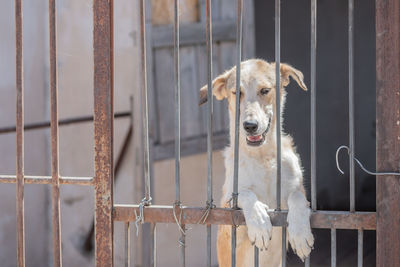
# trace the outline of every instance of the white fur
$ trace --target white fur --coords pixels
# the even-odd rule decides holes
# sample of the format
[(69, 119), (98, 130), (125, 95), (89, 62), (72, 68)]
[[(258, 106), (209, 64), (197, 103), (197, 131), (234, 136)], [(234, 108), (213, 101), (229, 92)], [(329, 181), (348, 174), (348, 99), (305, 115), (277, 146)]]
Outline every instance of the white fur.
[[(260, 249), (268, 249), (270, 253), (281, 253), (281, 241), (273, 247), (268, 246), (271, 238), (280, 239), (281, 232), (280, 231), (273, 235), (271, 223), (268, 215), (267, 210), (276, 208), (276, 160), (272, 159), (268, 161), (260, 163), (250, 157), (245, 153), (240, 153), (239, 160), (239, 190), (238, 205), (243, 210), (248, 230), (248, 239)], [(311, 231), (309, 218), (310, 214), (309, 204), (301, 190), (302, 173), (297, 155), (291, 151), (282, 150), (282, 209), (289, 209), (288, 216), (288, 239), (292, 248), (303, 261), (310, 254), (314, 241)], [(224, 194), (221, 204), (225, 204), (232, 197), (233, 179), (233, 149), (229, 147), (224, 152), (225, 157), (226, 177), (224, 188)], [(271, 264), (270, 266), (277, 266), (277, 264)]]
[[(245, 141), (246, 132), (240, 126), (239, 149), (239, 175), (238, 180), (239, 188), (238, 205), (243, 211), (245, 217), (247, 229), (247, 237), (238, 237), (237, 243), (238, 247), (249, 241), (261, 249), (260, 262), (263, 266), (280, 266), (282, 243), (280, 228), (273, 228), (267, 210), (276, 208), (276, 176), (277, 172), (276, 151), (276, 132), (274, 115), (275, 111), (274, 97), (267, 98), (259, 95), (258, 90), (261, 84), (268, 87), (270, 81), (274, 82), (272, 70), (270, 76), (264, 69), (261, 74), (256, 73), (260, 67), (256, 60), (250, 60), (242, 63), (242, 88), (244, 95), (240, 105), (241, 114), (240, 125), (247, 119), (256, 119), (259, 124), (260, 134), (272, 124), (266, 135), (264, 144), (258, 147), (249, 147)], [(309, 204), (304, 194), (303, 177), (300, 160), (296, 153), (289, 136), (282, 135), (282, 183), (281, 209), (288, 209), (288, 240), (293, 250), (303, 260), (310, 254), (314, 241), (310, 226), (310, 211)], [(226, 175), (221, 205), (225, 206), (232, 196), (233, 185), (234, 153), (232, 145), (224, 150)], [(229, 99), (230, 109), (230, 131), (231, 143), (234, 143), (234, 102), (231, 98), (232, 83), (234, 72), (230, 77), (225, 73), (226, 92), (221, 92)], [(306, 90), (301, 72), (299, 72), (288, 65), (289, 75), (298, 75), (296, 81)], [(253, 251), (251, 246), (247, 246), (245, 266), (251, 266), (253, 259)], [(286, 94), (283, 88), (283, 93), (281, 99), (283, 109)], [(265, 65), (269, 68), (274, 69), (269, 65)]]

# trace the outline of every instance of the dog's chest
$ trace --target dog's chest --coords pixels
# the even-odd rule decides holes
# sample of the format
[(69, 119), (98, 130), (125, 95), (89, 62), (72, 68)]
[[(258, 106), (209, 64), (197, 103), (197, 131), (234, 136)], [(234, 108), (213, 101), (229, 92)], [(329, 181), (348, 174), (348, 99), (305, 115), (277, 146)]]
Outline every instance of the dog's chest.
[(256, 194), (257, 198), (261, 201), (266, 204), (271, 208), (274, 208), (276, 205), (276, 192), (275, 188), (276, 182), (276, 162), (274, 159), (261, 161), (251, 158), (246, 155), (241, 155), (239, 169), (239, 185), (240, 189), (246, 189), (251, 191)]

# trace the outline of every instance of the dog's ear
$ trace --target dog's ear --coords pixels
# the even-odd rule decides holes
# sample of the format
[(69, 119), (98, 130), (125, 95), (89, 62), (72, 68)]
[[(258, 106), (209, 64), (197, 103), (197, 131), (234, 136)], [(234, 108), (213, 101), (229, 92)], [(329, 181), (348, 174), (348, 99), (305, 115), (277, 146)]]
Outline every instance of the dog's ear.
[(304, 82), (304, 77), (302, 72), (298, 70), (287, 64), (284, 64), (284, 63), (280, 65), (280, 69), (281, 73), (283, 86), (287, 86), (288, 85), (290, 81), (290, 77), (292, 77), (303, 90), (307, 91), (307, 88)]
[[(222, 100), (227, 97), (226, 84), (228, 78), (231, 71), (232, 70), (228, 71), (227, 71), (219, 76), (213, 80), (212, 84), (213, 88), (213, 95), (215, 95), (217, 100)], [(208, 86), (206, 85), (200, 89), (200, 94), (199, 105), (201, 105), (207, 102), (208, 96)]]

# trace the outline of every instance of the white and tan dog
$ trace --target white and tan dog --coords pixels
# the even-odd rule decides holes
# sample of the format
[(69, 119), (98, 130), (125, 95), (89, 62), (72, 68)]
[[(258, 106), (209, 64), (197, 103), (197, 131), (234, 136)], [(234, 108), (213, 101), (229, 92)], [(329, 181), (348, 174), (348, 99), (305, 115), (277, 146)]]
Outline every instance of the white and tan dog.
[[(281, 228), (272, 226), (267, 210), (276, 208), (276, 175), (277, 171), (276, 152), (275, 64), (258, 59), (251, 59), (241, 63), (241, 75), (239, 151), (239, 186), (238, 205), (243, 211), (247, 225), (238, 228), (237, 237), (237, 266), (253, 266), (254, 256), (253, 243), (260, 249), (260, 266), (281, 266), (281, 251), (282, 245)], [(303, 177), (301, 163), (290, 136), (283, 134), (281, 138), (282, 142), (282, 209), (288, 209), (288, 239), (292, 248), (302, 260), (310, 254), (314, 241), (310, 226), (310, 210), (303, 186)], [(235, 128), (236, 67), (234, 67), (217, 77), (213, 82), (213, 93), (218, 100), (228, 99), (230, 121), (230, 140), (233, 145)], [(220, 226), (218, 232), (217, 248), (219, 267), (231, 266), (231, 226)], [(232, 145), (224, 150), (226, 175), (221, 202), (222, 207), (228, 207), (232, 195), (234, 160), (234, 149)], [(303, 90), (308, 90), (303, 80), (303, 74), (296, 69), (286, 64), (281, 64), (281, 115), (283, 111), (286, 94), (284, 87), (288, 85), (291, 76)], [(200, 104), (207, 102), (207, 86), (200, 89)]]

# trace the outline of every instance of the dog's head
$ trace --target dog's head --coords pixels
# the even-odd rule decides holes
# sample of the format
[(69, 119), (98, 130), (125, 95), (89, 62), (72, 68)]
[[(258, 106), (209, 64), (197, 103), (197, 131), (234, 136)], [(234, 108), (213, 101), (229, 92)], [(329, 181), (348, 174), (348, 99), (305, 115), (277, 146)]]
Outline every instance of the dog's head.
[[(266, 61), (258, 59), (251, 59), (241, 63), (241, 68), (240, 83), (241, 88), (240, 97), (240, 136), (245, 136), (245, 138), (240, 138), (240, 144), (246, 144), (253, 147), (259, 147), (266, 143), (266, 136), (274, 130), (276, 119), (274, 115), (276, 111), (276, 102), (275, 97), (276, 93), (275, 72), (275, 63), (267, 63)], [(234, 124), (236, 101), (236, 67), (234, 67), (213, 80), (212, 84), (213, 88), (213, 93), (218, 100), (222, 100), (226, 98), (228, 102), (230, 115), (230, 130), (234, 132)], [(280, 64), (281, 86), (281, 112), (283, 111), (286, 93), (284, 89), (290, 81), (291, 76), (303, 90), (308, 90), (303, 80), (303, 73), (287, 64)], [(207, 102), (207, 85), (200, 89), (200, 105)]]

